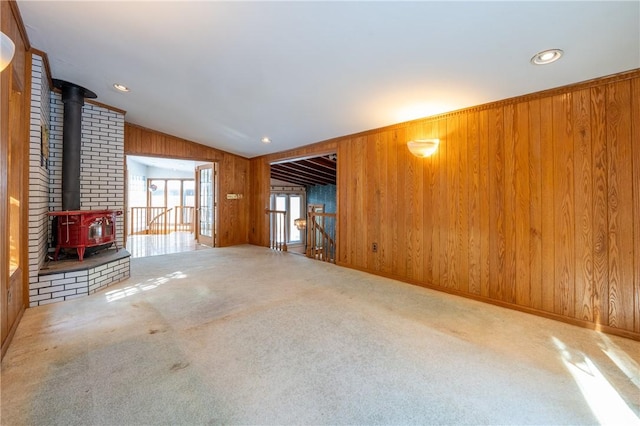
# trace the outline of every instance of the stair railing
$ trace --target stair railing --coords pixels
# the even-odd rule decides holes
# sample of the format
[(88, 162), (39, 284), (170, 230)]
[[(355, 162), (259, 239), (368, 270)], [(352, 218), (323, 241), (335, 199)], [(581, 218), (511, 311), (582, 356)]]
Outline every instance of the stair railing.
[(287, 250), (288, 233), (287, 220), (287, 212), (285, 211), (265, 209), (265, 213), (269, 215), (270, 231), (270, 248), (272, 249), (286, 252)]
[(335, 234), (337, 215), (334, 213), (324, 213), (309, 211), (307, 222), (309, 225), (307, 228), (307, 257), (332, 263), (335, 263), (335, 255), (336, 249), (335, 238)]

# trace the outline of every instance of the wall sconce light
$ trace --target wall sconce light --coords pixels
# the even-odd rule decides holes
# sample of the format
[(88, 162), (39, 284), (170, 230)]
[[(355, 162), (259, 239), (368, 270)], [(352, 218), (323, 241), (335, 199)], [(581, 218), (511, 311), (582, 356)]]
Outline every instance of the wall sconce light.
[(407, 142), (407, 146), (411, 153), (417, 157), (421, 158), (431, 156), (437, 150), (439, 143), (439, 139), (423, 139), (421, 140), (415, 140)]
[(0, 72), (4, 70), (8, 66), (12, 59), (14, 55), (15, 51), (15, 44), (7, 35), (0, 31)]

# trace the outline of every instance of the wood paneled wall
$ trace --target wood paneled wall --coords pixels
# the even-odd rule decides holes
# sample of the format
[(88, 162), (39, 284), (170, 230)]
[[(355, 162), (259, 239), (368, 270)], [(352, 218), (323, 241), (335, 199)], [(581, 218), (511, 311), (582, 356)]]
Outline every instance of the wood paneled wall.
[[(313, 146), (310, 152), (338, 150), (338, 264), (580, 325), (640, 340), (640, 69), (619, 75), (340, 138)], [(264, 204), (268, 195), (268, 164), (276, 159), (309, 154), (304, 149), (251, 160), (252, 193), (258, 203), (252, 207), (250, 242), (265, 246)], [(424, 159), (413, 157), (406, 148), (407, 140), (438, 137), (441, 145), (434, 156)], [(371, 251), (374, 241), (379, 251)]]
[[(15, 53), (12, 61), (0, 74), (0, 231), (0, 299), (0, 319), (1, 355), (4, 356), (26, 306), (28, 298), (28, 174), (29, 120), (31, 73), (31, 57), (28, 53), (30, 46), (20, 14), (15, 1), (1, 1), (0, 6), (1, 31), (10, 37), (15, 44)], [(18, 254), (18, 266), (14, 271), (10, 271), (10, 249), (11, 245)]]
[[(193, 142), (127, 123), (125, 123), (125, 155), (157, 156), (162, 157), (218, 162), (219, 166), (219, 172), (218, 243), (220, 247), (248, 243), (248, 219), (250, 198), (249, 193), (249, 160), (245, 158)], [(243, 199), (226, 200), (226, 193), (243, 194)]]

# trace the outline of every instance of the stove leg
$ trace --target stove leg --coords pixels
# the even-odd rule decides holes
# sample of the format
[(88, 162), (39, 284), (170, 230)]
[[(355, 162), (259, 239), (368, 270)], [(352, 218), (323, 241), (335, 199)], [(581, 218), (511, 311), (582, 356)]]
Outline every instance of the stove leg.
[(54, 261), (58, 261), (58, 258), (61, 246), (57, 245), (54, 253), (54, 258), (53, 256)]
[(83, 261), (83, 259), (85, 251), (85, 247), (78, 247), (77, 249), (77, 253), (80, 261)]

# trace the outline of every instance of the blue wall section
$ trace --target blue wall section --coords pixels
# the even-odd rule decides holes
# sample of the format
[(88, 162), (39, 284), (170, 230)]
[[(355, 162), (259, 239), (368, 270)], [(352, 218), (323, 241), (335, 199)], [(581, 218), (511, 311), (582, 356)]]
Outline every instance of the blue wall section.
[(317, 185), (313, 186), (307, 186), (307, 204), (325, 204), (325, 213), (336, 213), (336, 185)]
[[(324, 204), (324, 213), (336, 213), (336, 185), (328, 185), (320, 186), (316, 185), (307, 187), (307, 204)], [(336, 238), (335, 231), (335, 219), (327, 219), (325, 226), (325, 231), (335, 239)], [(333, 251), (329, 255), (332, 259), (336, 255)]]

